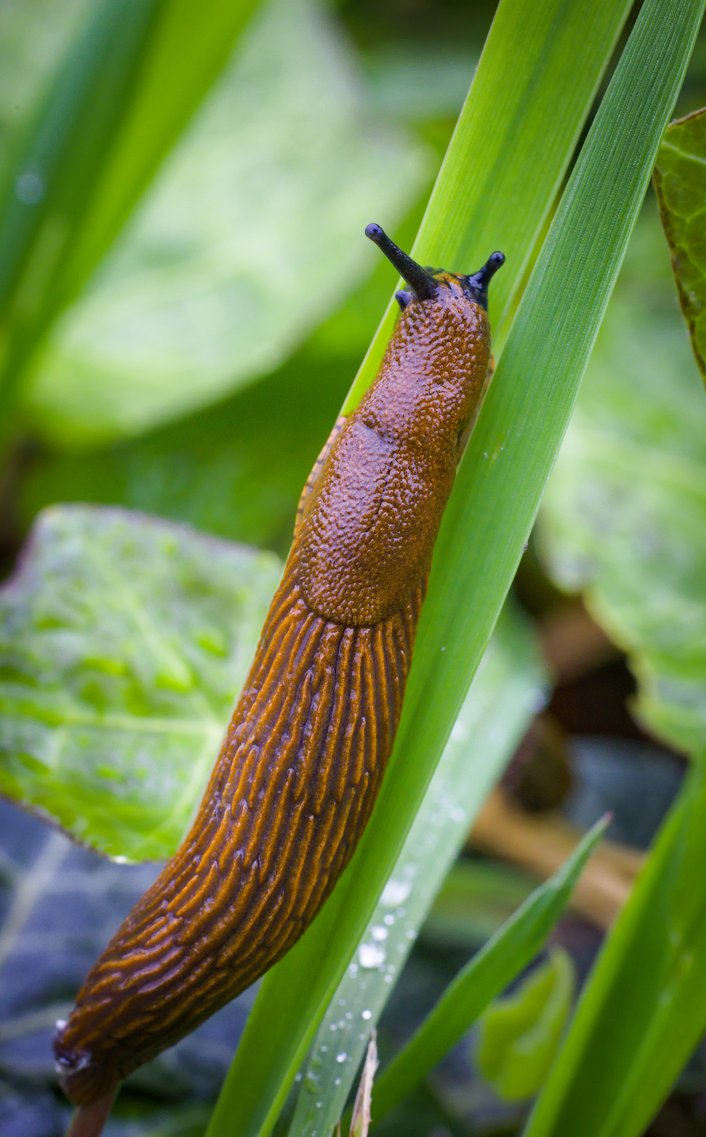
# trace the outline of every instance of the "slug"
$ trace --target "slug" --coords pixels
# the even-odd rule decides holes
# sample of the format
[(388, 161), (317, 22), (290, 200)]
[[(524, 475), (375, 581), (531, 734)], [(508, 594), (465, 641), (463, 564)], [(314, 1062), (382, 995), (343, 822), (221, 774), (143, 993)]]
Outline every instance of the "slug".
[(306, 484), (300, 501), (292, 547), (263, 629), (255, 657), (196, 818), (183, 843), (152, 886), (134, 906), (86, 978), (69, 1020), (58, 1024), (54, 1047), (59, 1081), (77, 1108), (71, 1132), (74, 1137), (98, 1137), (120, 1080), (191, 1030), (255, 981), (295, 943), (315, 917), (349, 861), (370, 816), (395, 738), (436, 536), (468, 432), (491, 367), (486, 287), (505, 257), (496, 251), (476, 274), (460, 275), (420, 267), (374, 223), (365, 230), (408, 284), (396, 297), (402, 310), (375, 381), (353, 414), (339, 419)]

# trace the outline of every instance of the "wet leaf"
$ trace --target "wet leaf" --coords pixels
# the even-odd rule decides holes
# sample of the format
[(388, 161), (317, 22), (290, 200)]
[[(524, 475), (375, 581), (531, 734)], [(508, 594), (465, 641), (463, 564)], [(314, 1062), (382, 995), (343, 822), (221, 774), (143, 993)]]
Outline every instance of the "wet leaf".
[(603, 818), (588, 831), (558, 871), (534, 891), (513, 915), (483, 946), (453, 979), (412, 1038), (387, 1066), (378, 1080), (376, 1100), (378, 1111), (382, 1114), (399, 1101), (435, 1066), (462, 1037), (488, 1005), (532, 960), (561, 915), (590, 855), (604, 832), (607, 819)]
[(130, 858), (163, 857), (174, 850), (194, 810), (218, 752), (230, 710), (250, 664), (261, 625), (281, 569), (276, 557), (202, 536), (194, 530), (125, 511), (76, 506), (48, 509), (39, 519), (17, 574), (0, 592), (0, 790), (51, 816), (76, 837), (114, 855)]

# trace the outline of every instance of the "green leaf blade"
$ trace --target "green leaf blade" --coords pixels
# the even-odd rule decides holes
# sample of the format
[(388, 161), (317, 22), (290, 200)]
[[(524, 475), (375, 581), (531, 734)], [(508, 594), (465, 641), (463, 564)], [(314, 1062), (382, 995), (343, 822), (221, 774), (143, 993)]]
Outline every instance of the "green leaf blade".
[(431, 784), (355, 956), (330, 1003), (314, 1043), (303, 1077), (289, 1137), (328, 1137), (342, 1113), (358, 1067), (364, 1055), (369, 1032), (375, 1026), (412, 947), (413, 940), (452, 861), (465, 840), (480, 807), (525, 730), (542, 695), (543, 673), (529, 629), (513, 608), (506, 610), (475, 678)]
[[(536, 406), (527, 392), (527, 370), (519, 340), (512, 369), (502, 361), (476, 428), (441, 530), (429, 593), (420, 625), (416, 655), (397, 746), (376, 810), (353, 863), (313, 928), (265, 981), (212, 1123), (210, 1137), (227, 1130), (230, 1115), (237, 1115), (245, 1135), (269, 1132), (324, 1009), (370, 916), (374, 901), (395, 861), (490, 634), (530, 528), (536, 506), (573, 403), (578, 382), (642, 194), (647, 183), (663, 123), (680, 84), (695, 30), (696, 18), (692, 7), (680, 11), (679, 35), (671, 40), (671, 51), (658, 62), (668, 78), (657, 90), (646, 79), (637, 87), (650, 113), (635, 113), (635, 98), (630, 105), (634, 117), (622, 125), (622, 135), (635, 131), (639, 141), (629, 146), (631, 161), (624, 167), (625, 184), (605, 180), (582, 185), (571, 210), (585, 217), (589, 204), (600, 224), (609, 229), (614, 242), (602, 271), (595, 307), (570, 308), (575, 326), (566, 326), (562, 343), (566, 351), (575, 330), (579, 348), (551, 361), (552, 366), (567, 364), (564, 386), (558, 390), (555, 373), (543, 370)], [(286, 1037), (266, 1055), (254, 1056), (251, 1040), (276, 1019), (285, 1025)], [(542, 309), (541, 273), (530, 297), (545, 320), (532, 333), (539, 340), (552, 334), (553, 312)], [(601, 125), (600, 144), (609, 151), (620, 114), (615, 101), (623, 97), (620, 90), (610, 105), (610, 119)], [(566, 285), (554, 259), (553, 304), (566, 305)], [(630, 59), (631, 77), (653, 75), (654, 59)], [(478, 141), (478, 153), (485, 153), (496, 143), (494, 118)], [(555, 98), (544, 104), (547, 123), (554, 122), (557, 108)], [(316, 979), (303, 991), (295, 978), (302, 972)], [(583, 266), (584, 277), (590, 277), (591, 257)], [(619, 15), (611, 10), (610, 17), (619, 27)], [(536, 218), (526, 221), (533, 233)], [(603, 233), (600, 251), (609, 243)], [(562, 222), (577, 224), (575, 215)], [(606, 62), (597, 62), (597, 76)]]
[[(494, 279), (490, 297), (490, 317), (496, 341), (503, 342), (523, 277), (562, 182), (600, 82), (629, 10), (629, 4), (601, 0), (592, 6), (592, 20), (582, 5), (553, 0), (539, 7), (526, 0), (500, 2), (469, 94), (460, 116), (411, 253), (421, 263), (441, 264), (454, 271), (473, 271), (500, 245), (507, 258), (502, 272)], [(397, 307), (391, 301), (344, 405), (346, 411), (355, 406), (375, 374), (394, 324)]]
[(532, 1115), (524, 1137), (558, 1137), (570, 1130), (578, 1137), (639, 1137), (659, 1106), (706, 1026), (706, 901), (703, 888), (699, 888), (706, 849), (706, 764), (701, 760), (691, 772), (626, 907), (621, 914), (585, 988), (569, 1036)]
[(402, 1099), (409, 1090), (434, 1067), (459, 1040), (485, 1008), (534, 957), (561, 914), (591, 853), (601, 838), (607, 823), (603, 819), (585, 835), (570, 857), (556, 874), (532, 893), (521, 907), (467, 964), (444, 993), (412, 1039), (383, 1072), (377, 1082), (374, 1099), (376, 1115), (380, 1116)]

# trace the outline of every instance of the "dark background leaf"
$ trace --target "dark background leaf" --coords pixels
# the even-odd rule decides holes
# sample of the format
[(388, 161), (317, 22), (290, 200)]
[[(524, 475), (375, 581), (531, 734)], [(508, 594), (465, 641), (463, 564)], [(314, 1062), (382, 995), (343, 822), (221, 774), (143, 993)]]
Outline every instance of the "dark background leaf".
[(660, 148), (655, 173), (655, 181), (662, 220), (672, 255), (672, 265), (682, 308), (690, 332), (693, 350), (702, 374), (706, 379), (706, 225), (706, 110), (701, 110), (671, 124), (667, 129)]
[[(50, 1044), (56, 1020), (67, 1015), (80, 982), (124, 914), (153, 879), (158, 867), (117, 865), (91, 851), (77, 847), (64, 836), (6, 802), (0, 801), (0, 1128), (4, 1137), (61, 1137), (72, 1112), (57, 1088)], [(255, 994), (251, 990), (178, 1045), (133, 1076), (122, 1095), (119, 1109), (106, 1130), (106, 1137), (129, 1137), (148, 1131), (152, 1137), (189, 1137), (202, 1132), (209, 1110), (207, 1104), (216, 1094)]]

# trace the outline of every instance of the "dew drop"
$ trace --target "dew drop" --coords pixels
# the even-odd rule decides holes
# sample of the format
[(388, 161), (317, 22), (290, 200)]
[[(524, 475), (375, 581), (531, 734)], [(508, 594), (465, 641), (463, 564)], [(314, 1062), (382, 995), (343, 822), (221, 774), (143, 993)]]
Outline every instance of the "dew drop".
[(405, 902), (411, 893), (411, 883), (405, 881), (401, 881), (390, 879), (385, 886), (381, 898), (382, 905), (388, 907), (395, 907)]
[(385, 949), (380, 944), (374, 943), (362, 943), (358, 949), (358, 954), (360, 966), (365, 969), (373, 969), (382, 965), (385, 960)]

